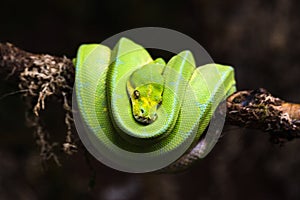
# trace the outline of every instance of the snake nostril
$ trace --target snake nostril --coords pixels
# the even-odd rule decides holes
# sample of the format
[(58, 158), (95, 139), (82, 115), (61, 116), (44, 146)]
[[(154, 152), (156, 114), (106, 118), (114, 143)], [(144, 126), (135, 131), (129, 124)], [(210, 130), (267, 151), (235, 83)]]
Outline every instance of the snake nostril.
[(143, 114), (144, 113), (144, 109), (140, 109), (141, 113)]

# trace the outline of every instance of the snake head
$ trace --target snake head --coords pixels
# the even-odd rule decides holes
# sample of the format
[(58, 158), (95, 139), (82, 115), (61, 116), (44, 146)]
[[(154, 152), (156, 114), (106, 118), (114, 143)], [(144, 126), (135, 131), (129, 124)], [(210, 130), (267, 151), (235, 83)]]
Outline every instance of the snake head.
[(159, 84), (151, 83), (152, 84), (148, 84), (140, 86), (136, 88), (135, 89), (130, 96), (132, 108), (132, 112), (135, 119), (137, 121), (143, 124), (150, 124), (154, 122), (157, 118), (157, 110), (162, 101), (163, 86)]

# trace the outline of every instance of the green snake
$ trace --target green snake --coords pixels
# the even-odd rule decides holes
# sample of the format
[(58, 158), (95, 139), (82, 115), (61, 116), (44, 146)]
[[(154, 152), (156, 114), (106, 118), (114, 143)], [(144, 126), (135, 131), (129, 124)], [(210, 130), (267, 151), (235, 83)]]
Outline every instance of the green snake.
[[(101, 153), (105, 160), (109, 160), (108, 165), (124, 171), (131, 171), (131, 166), (137, 166), (134, 170), (139, 171), (139, 163), (143, 172), (157, 170), (163, 167), (173, 166), (172, 171), (187, 167), (207, 153), (210, 149), (200, 151), (192, 154), (192, 158), (187, 160), (182, 158), (187, 157), (199, 141), (200, 137), (207, 127), (218, 104), (235, 91), (234, 71), (232, 67), (218, 64), (207, 64), (203, 66), (196, 67), (193, 55), (189, 50), (183, 51), (171, 58), (167, 63), (161, 58), (153, 60), (145, 48), (126, 38), (121, 38), (112, 50), (102, 44), (89, 44), (80, 46), (76, 60), (76, 74), (75, 89), (79, 112), (88, 132), (92, 134), (94, 138), (90, 138), (92, 144), (101, 146)], [(161, 162), (157, 166), (154, 162)]]

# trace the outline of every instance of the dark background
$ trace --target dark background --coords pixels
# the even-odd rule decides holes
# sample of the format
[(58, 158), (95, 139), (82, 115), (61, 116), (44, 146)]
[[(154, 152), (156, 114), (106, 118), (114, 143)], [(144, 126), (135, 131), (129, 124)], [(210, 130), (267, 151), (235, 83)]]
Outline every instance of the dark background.
[[(158, 26), (174, 29), (190, 36), (200, 43), (210, 54), (215, 62), (229, 64), (235, 67), (238, 86), (239, 90), (263, 87), (282, 99), (299, 102), (299, 81), (300, 70), (299, 66), (300, 48), (300, 2), (295, 0), (257, 1), (235, 0), (151, 1), (133, 0), (129, 1), (65, 0), (39, 1), (30, 0), (24, 1), (9, 0), (0, 2), (0, 42), (10, 42), (28, 51), (36, 53), (47, 53), (60, 56), (74, 57), (79, 44), (91, 42), (100, 42), (110, 36), (128, 29), (146, 26)], [(40, 162), (38, 149), (33, 136), (33, 130), (25, 126), (24, 105), (19, 94), (0, 99), (0, 199), (109, 199), (231, 199), (300, 199), (300, 141), (293, 141), (281, 147), (270, 143), (268, 135), (258, 131), (242, 129), (234, 127), (226, 127), (221, 138), (212, 152), (195, 167), (182, 174), (168, 175), (143, 175), (122, 173), (109, 168), (91, 158), (91, 162), (96, 171), (96, 181), (93, 189), (88, 188), (93, 173), (89, 168), (81, 151), (73, 156), (60, 156), (62, 166), (58, 167), (50, 161), (44, 169)], [(53, 103), (48, 106), (47, 125), (52, 135), (64, 135), (63, 113), (59, 105)], [(16, 81), (8, 82), (0, 81), (0, 95), (18, 90)]]

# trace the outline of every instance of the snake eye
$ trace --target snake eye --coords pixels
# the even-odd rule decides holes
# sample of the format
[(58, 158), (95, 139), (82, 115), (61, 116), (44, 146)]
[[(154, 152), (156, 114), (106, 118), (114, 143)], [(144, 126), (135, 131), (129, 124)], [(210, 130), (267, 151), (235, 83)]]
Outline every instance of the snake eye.
[(133, 95), (134, 93), (134, 98), (137, 99), (139, 98), (140, 94), (138, 90), (134, 90)]

